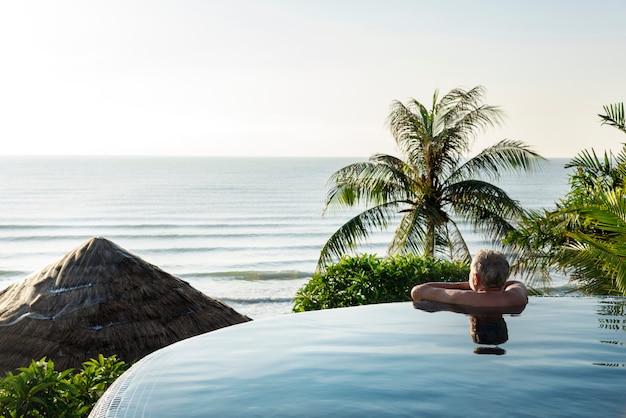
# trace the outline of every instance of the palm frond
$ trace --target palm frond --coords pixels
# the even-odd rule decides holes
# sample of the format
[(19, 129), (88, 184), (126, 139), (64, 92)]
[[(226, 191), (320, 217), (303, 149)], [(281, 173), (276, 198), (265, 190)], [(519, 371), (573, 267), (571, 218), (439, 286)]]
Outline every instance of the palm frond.
[(511, 262), (511, 267), (512, 274), (520, 275), (528, 285), (546, 289), (551, 286), (551, 272), (556, 266), (556, 256), (562, 242), (557, 242), (554, 237), (559, 237), (564, 241), (563, 222), (551, 212), (544, 210), (532, 210), (524, 211), (514, 230), (508, 233), (504, 241), (504, 248)]
[(381, 154), (377, 153), (370, 157), (369, 161), (376, 164), (383, 164), (387, 166), (391, 169), (406, 175), (410, 174), (412, 168), (408, 165), (401, 159), (395, 156), (390, 155), (386, 154)]
[[(476, 134), (483, 131), (487, 128), (499, 125), (503, 120), (503, 112), (499, 107), (483, 104), (486, 89), (482, 86), (477, 86), (470, 90), (454, 89), (442, 98), (440, 107), (437, 111), (442, 114), (445, 121), (444, 126), (449, 127), (455, 126), (459, 131), (460, 135), (470, 141), (474, 139)], [(435, 131), (433, 136), (437, 136), (439, 132)]]
[(482, 209), (488, 212), (497, 213), (499, 218), (508, 219), (517, 219), (522, 215), (523, 211), (518, 201), (511, 198), (503, 189), (488, 182), (480, 180), (465, 180), (450, 185), (444, 189), (445, 191), (443, 198), (454, 210), (457, 213), (465, 219), (472, 221), (475, 217), (478, 221), (482, 221), (476, 215), (476, 209)]
[(444, 197), (456, 215), (468, 222), (476, 230), (481, 232), (496, 246), (503, 246), (503, 241), (514, 229), (512, 221), (520, 218), (524, 212), (518, 202), (510, 198), (505, 191), (487, 182), (476, 180), (469, 180), (449, 186)]
[(617, 246), (612, 243), (600, 240), (583, 233), (571, 233), (570, 236), (575, 242), (564, 255), (562, 262), (572, 267), (575, 271), (573, 277), (581, 283), (582, 290), (590, 293), (615, 294), (626, 295), (626, 249), (623, 244)]
[(488, 127), (498, 125), (502, 120), (502, 114), (499, 108), (483, 104), (485, 90), (481, 85), (468, 91), (460, 89), (454, 89), (442, 99), (434, 114), (431, 144), (433, 159), (439, 162), (437, 173), (453, 172), (458, 165), (460, 160), (468, 153), (477, 134)]
[(420, 166), (423, 158), (422, 149), (431, 137), (432, 124), (427, 109), (420, 103), (412, 98), (406, 105), (399, 101), (393, 101), (390, 107), (390, 112), (388, 117), (386, 123), (402, 155), (406, 156), (410, 164), (414, 166)]
[(564, 168), (576, 168), (585, 170), (594, 173), (607, 173), (612, 168), (612, 155), (605, 152), (602, 160), (599, 158), (594, 149), (589, 150), (585, 149), (580, 152), (573, 158), (569, 162), (565, 164)]
[(531, 171), (539, 169), (541, 162), (545, 161), (546, 159), (533, 150), (527, 145), (520, 141), (507, 139), (504, 139), (493, 145), (486, 148), (460, 166), (455, 172), (450, 175), (450, 181), (457, 181), (474, 177), (481, 176), (493, 179), (499, 179), (503, 172), (518, 171)]
[(424, 245), (426, 233), (424, 218), (423, 214), (419, 211), (419, 207), (404, 212), (400, 220), (387, 250), (388, 255), (396, 255), (410, 253), (424, 253)]
[(469, 264), (471, 261), (471, 254), (468, 246), (456, 222), (450, 220), (449, 222), (441, 226), (438, 230), (438, 239), (441, 243), (439, 252), (446, 257), (454, 261), (462, 261)]
[(626, 115), (624, 111), (624, 102), (608, 105), (602, 106), (605, 114), (601, 114), (597, 115), (601, 118), (603, 126), (605, 124), (613, 126), (622, 131), (626, 133)]
[(378, 160), (351, 164), (335, 172), (327, 182), (332, 185), (328, 192), (323, 214), (327, 212), (330, 207), (343, 208), (351, 207), (361, 204), (368, 206), (374, 206), (404, 198), (411, 189), (411, 179), (404, 174), (401, 166), (386, 164), (379, 161), (389, 162), (394, 161), (392, 156), (383, 160), (382, 156), (376, 156)]
[(466, 137), (459, 133), (459, 129), (455, 127), (449, 127), (436, 138), (432, 142), (431, 146), (437, 150), (432, 153), (437, 157), (433, 160), (434, 171), (437, 175), (438, 184), (444, 184), (451, 174), (457, 170), (463, 160), (469, 152), (469, 142)]
[(462, 110), (475, 107), (477, 103), (481, 103), (483, 100), (487, 89), (483, 86), (479, 85), (467, 90), (460, 88), (455, 88), (443, 96), (440, 101), (437, 110), (438, 112), (447, 113), (450, 109), (457, 108), (458, 110)]
[[(591, 223), (592, 227), (607, 232), (622, 235), (626, 234), (626, 197), (623, 189), (614, 189), (594, 196), (593, 204), (587, 206), (574, 209), (579, 216), (583, 216), (587, 218), (587, 223)], [(568, 213), (568, 211), (563, 212)]]
[(355, 249), (359, 243), (365, 242), (369, 236), (371, 230), (376, 229), (383, 231), (387, 228), (389, 220), (393, 218), (395, 212), (398, 206), (397, 202), (391, 202), (386, 204), (373, 207), (366, 210), (353, 217), (339, 228), (327, 241), (320, 253), (316, 270), (318, 272), (324, 271), (326, 265)]
[(568, 196), (572, 199), (589, 194), (594, 190), (610, 190), (622, 185), (624, 181), (626, 172), (626, 154), (623, 149), (616, 157), (612, 152), (605, 152), (601, 157), (596, 154), (594, 149), (582, 151), (566, 164), (564, 168), (576, 168), (575, 172), (570, 175), (569, 181), (572, 189)]
[(476, 231), (480, 231), (490, 240), (495, 244), (502, 241), (514, 228), (512, 224), (496, 210), (490, 209), (476, 205), (471, 211), (471, 215), (468, 220)]
[(616, 164), (621, 167), (626, 165), (626, 144), (623, 144), (623, 145), (619, 152), (615, 158)]

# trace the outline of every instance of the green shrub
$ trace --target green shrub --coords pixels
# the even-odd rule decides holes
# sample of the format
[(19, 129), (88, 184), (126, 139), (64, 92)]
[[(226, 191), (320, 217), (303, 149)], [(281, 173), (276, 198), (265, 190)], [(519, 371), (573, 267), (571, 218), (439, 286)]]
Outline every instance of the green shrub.
[(293, 311), (297, 312), (389, 302), (410, 301), (410, 288), (417, 284), (433, 281), (459, 282), (468, 280), (469, 266), (464, 263), (446, 261), (409, 255), (381, 258), (371, 255), (362, 255), (353, 257), (345, 257), (337, 263), (328, 266), (324, 274), (314, 274), (311, 280), (298, 290), (295, 297)]
[(101, 355), (96, 359), (92, 359), (84, 363), (82, 369), (75, 374), (73, 369), (68, 369), (64, 371), (55, 371), (53, 362), (44, 358), (39, 361), (34, 361), (27, 367), (18, 369), (20, 373), (16, 374), (8, 372), (5, 378), (0, 380), (0, 417), (5, 418), (47, 417), (64, 418), (73, 418), (86, 417), (96, 402), (104, 392), (127, 368), (127, 364), (113, 356), (105, 358)]

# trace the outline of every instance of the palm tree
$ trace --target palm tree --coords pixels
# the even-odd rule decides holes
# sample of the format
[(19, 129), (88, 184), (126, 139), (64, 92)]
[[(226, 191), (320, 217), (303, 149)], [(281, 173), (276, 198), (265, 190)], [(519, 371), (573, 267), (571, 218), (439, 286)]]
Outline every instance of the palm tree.
[(571, 240), (569, 245), (563, 248), (559, 262), (562, 266), (571, 268), (572, 274), (572, 279), (578, 281), (580, 289), (587, 293), (596, 294), (609, 294), (626, 295), (626, 195), (622, 185), (611, 190), (604, 190), (591, 197), (586, 206), (570, 209), (567, 213), (583, 218), (585, 222), (591, 225), (590, 231), (573, 231), (565, 233)]
[[(595, 150), (583, 150), (564, 167), (574, 169), (569, 178), (570, 192), (556, 203), (556, 209), (531, 212), (527, 212), (518, 224), (518, 228), (507, 236), (505, 242), (517, 255), (515, 270), (530, 278), (529, 283), (534, 284), (532, 277), (540, 277), (544, 285), (550, 285), (550, 274), (557, 270), (569, 275), (570, 281), (575, 282), (578, 289), (590, 294), (613, 294), (626, 295), (626, 144), (616, 156), (611, 152), (598, 155)], [(600, 115), (602, 122), (625, 132), (623, 104), (604, 106), (606, 115)]]
[(328, 193), (324, 213), (331, 207), (342, 208), (365, 205), (365, 209), (340, 227), (329, 239), (321, 251), (318, 263), (318, 271), (333, 260), (342, 256), (368, 238), (372, 229), (385, 230), (393, 219), (399, 221), (388, 249), (389, 255), (415, 252), (431, 257), (441, 253), (452, 259), (470, 260), (470, 252), (459, 228), (459, 221), (467, 222), (493, 239), (503, 238), (512, 228), (509, 220), (522, 214), (522, 208), (505, 191), (489, 182), (498, 178), (506, 170), (518, 169), (525, 170), (532, 169), (543, 158), (519, 141), (505, 139), (468, 159), (471, 143), (480, 132), (503, 121), (501, 109), (483, 103), (484, 88), (479, 86), (470, 90), (454, 89), (438, 100), (438, 91), (434, 92), (431, 110), (412, 98), (405, 105), (397, 100), (392, 103), (387, 122), (393, 137), (404, 159), (382, 154), (373, 155), (368, 161), (349, 165), (335, 172), (328, 181), (332, 185)]

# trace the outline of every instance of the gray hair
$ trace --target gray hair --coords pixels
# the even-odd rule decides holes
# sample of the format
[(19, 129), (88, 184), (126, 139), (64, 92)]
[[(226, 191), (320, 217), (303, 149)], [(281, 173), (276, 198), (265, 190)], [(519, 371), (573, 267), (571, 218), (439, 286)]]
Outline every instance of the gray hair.
[(492, 250), (480, 250), (475, 256), (471, 264), (471, 271), (477, 273), (480, 279), (483, 288), (495, 288), (504, 286), (509, 276), (509, 264), (504, 255), (498, 251)]

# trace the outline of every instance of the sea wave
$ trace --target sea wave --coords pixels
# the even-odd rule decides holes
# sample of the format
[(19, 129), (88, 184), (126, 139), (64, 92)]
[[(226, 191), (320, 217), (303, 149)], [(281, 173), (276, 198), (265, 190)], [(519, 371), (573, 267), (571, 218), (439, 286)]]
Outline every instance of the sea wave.
[(1, 280), (6, 277), (24, 276), (25, 277), (30, 273), (25, 271), (9, 270), (0, 270), (0, 280)]
[(286, 298), (282, 297), (274, 298), (255, 298), (250, 298), (224, 298), (220, 299), (223, 303), (236, 305), (235, 304), (241, 305), (254, 304), (282, 303), (293, 303), (293, 298)]
[[(98, 222), (98, 219), (89, 220), (89, 222), (80, 222), (75, 219), (70, 219), (53, 224), (47, 223), (10, 223), (0, 224), (0, 231), (11, 230), (55, 230), (78, 229), (100, 229), (104, 228), (113, 229), (175, 229), (188, 228), (199, 229), (260, 227), (273, 227), (277, 225), (288, 227), (303, 227), (302, 221), (306, 221), (307, 225), (316, 220), (322, 223), (327, 223), (329, 218), (305, 216), (290, 217), (284, 216), (269, 215), (262, 217), (240, 217), (224, 219), (218, 219), (208, 222), (203, 218), (196, 220), (183, 219), (174, 223), (140, 223), (126, 222), (122, 223)], [(124, 215), (126, 221), (129, 215)]]
[(303, 250), (319, 251), (322, 245), (313, 244), (309, 245), (286, 246), (282, 245), (270, 245), (262, 247), (254, 246), (227, 246), (221, 245), (217, 247), (211, 246), (174, 247), (152, 248), (143, 248), (141, 251), (145, 253), (155, 254), (168, 253), (182, 253), (203, 251), (208, 253), (217, 252), (236, 252), (257, 251), (261, 250), (266, 251), (279, 251), (287, 249), (293, 251), (294, 249)]
[(237, 280), (252, 281), (275, 280), (288, 280), (308, 278), (312, 276), (312, 272), (307, 272), (292, 270), (282, 270), (278, 271), (231, 271), (215, 272), (193, 273), (187, 273), (177, 276), (183, 279), (188, 279), (192, 278), (199, 279), (214, 279)]
[[(36, 234), (5, 235), (2, 240), (9, 241), (56, 240), (81, 239), (87, 237), (100, 236), (115, 237), (119, 239), (183, 239), (188, 238), (192, 239), (203, 238), (207, 239), (224, 238), (249, 238), (262, 237), (266, 236), (275, 238), (294, 237), (298, 231), (285, 231), (277, 230), (277, 225), (267, 226), (267, 230), (260, 231), (248, 230), (241, 232), (225, 231), (189, 233), (181, 233), (177, 234), (167, 233), (160, 233), (144, 234), (138, 233), (128, 234), (106, 233), (108, 234), (94, 233), (88, 233), (74, 234), (66, 232), (62, 234)], [(330, 231), (321, 232), (299, 231), (303, 236), (308, 238), (317, 237), (328, 237)]]

